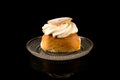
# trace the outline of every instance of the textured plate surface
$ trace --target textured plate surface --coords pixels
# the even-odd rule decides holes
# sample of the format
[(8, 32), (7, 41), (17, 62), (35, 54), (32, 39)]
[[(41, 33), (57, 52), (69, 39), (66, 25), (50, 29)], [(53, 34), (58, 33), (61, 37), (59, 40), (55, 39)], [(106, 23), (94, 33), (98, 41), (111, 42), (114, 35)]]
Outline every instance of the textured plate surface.
[(58, 61), (69, 60), (76, 59), (81, 57), (84, 56), (90, 52), (93, 47), (93, 42), (89, 39), (85, 37), (80, 36), (81, 40), (81, 49), (77, 51), (73, 52), (65, 53), (60, 53), (46, 52), (42, 50), (40, 45), (41, 41), (41, 35), (40, 37), (36, 37), (29, 40), (26, 45), (27, 48), (30, 53), (35, 56), (43, 59), (50, 60)]

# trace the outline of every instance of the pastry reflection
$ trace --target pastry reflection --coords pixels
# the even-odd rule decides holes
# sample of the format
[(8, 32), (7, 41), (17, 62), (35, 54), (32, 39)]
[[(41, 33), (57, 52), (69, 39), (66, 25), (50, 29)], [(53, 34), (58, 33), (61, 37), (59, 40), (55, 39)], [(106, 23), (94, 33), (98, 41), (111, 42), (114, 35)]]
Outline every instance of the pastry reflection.
[(42, 72), (54, 78), (68, 78), (75, 75), (75, 74), (82, 73), (85, 69), (86, 71), (88, 63), (83, 57), (82, 59), (78, 59), (66, 61), (57, 61), (45, 60), (40, 58), (33, 55), (31, 55), (30, 58), (31, 65), (34, 70), (38, 72)]

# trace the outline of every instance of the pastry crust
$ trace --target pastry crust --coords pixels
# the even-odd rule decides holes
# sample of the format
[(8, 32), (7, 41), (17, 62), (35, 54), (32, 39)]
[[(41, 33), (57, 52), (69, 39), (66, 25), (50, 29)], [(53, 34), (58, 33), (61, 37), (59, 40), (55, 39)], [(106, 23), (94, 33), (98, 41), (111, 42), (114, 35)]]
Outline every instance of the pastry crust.
[(74, 34), (70, 34), (70, 35), (64, 38), (55, 38), (49, 35), (43, 35), (42, 38), (41, 43), (41, 47), (44, 51), (57, 52), (73, 52), (79, 50), (81, 46), (81, 41), (80, 36), (78, 36), (75, 32)]
[(64, 23), (68, 23), (71, 22), (72, 18), (68, 17), (60, 17), (62, 18), (57, 18), (50, 20), (49, 19), (47, 23), (50, 24), (55, 25), (59, 25)]

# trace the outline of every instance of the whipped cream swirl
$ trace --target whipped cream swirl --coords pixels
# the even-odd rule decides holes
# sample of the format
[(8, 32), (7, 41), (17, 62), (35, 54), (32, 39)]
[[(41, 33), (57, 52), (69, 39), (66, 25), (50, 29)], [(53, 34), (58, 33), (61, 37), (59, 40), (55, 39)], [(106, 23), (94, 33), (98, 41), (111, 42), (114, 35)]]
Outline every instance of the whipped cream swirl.
[(78, 31), (76, 24), (72, 22), (65, 22), (67, 23), (63, 23), (59, 25), (49, 24), (51, 23), (45, 24), (42, 28), (42, 30), (45, 35), (50, 35), (50, 33), (53, 37), (62, 38), (69, 36), (71, 34), (79, 32)]

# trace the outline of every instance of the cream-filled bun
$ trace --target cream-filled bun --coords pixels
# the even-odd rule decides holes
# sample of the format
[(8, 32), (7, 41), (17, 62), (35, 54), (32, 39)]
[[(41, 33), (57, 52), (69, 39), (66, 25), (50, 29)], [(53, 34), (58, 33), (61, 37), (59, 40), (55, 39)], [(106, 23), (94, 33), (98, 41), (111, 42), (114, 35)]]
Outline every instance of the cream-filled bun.
[(41, 45), (40, 43), (42, 49), (45, 51), (56, 52), (73, 52), (79, 50), (80, 50), (81, 46), (81, 40), (79, 35), (77, 34), (78, 30), (78, 29), (75, 23), (71, 21), (73, 19), (69, 17), (62, 17), (53, 19), (47, 21), (47, 25), (46, 23), (42, 28), (42, 30), (44, 34), (42, 37), (41, 41)]

